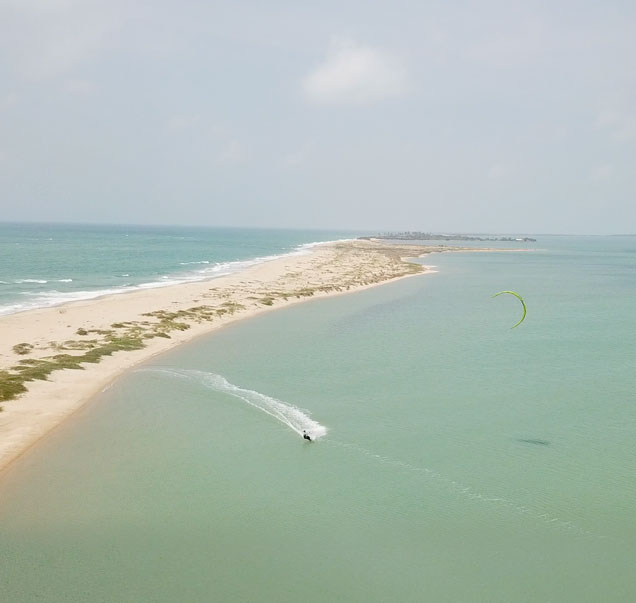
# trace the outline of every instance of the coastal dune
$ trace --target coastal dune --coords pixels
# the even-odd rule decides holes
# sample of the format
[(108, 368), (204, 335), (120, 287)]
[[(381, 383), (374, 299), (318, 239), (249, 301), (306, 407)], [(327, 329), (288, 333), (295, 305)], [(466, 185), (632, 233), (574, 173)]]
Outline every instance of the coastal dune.
[(0, 317), (0, 466), (0, 470), (110, 383), (117, 375), (157, 354), (242, 318), (316, 297), (335, 295), (362, 289), (392, 280), (429, 272), (428, 267), (406, 260), (435, 252), (467, 250), (462, 248), (441, 246), (393, 245), (372, 240), (354, 240), (317, 244), (304, 253), (283, 256), (213, 280), (138, 291), (82, 301)]

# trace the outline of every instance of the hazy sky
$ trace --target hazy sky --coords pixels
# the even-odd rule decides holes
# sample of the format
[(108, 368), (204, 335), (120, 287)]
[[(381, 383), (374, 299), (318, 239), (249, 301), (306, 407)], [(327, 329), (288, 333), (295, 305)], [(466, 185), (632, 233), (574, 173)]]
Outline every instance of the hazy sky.
[(0, 220), (17, 220), (304, 227), (524, 233), (619, 233), (636, 231), (636, 3), (632, 0), (371, 1), (115, 0), (0, 0)]

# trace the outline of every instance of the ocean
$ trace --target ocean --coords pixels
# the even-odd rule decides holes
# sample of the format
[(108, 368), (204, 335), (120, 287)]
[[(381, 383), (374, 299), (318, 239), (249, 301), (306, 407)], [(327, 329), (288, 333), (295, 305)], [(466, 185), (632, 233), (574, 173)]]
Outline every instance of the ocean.
[[(471, 601), (632, 601), (636, 599), (636, 472), (636, 353), (636, 237), (537, 237), (537, 241), (506, 252), (439, 254), (420, 259), (438, 272), (409, 278), (356, 293), (311, 301), (241, 321), (156, 358), (125, 375), (11, 466), (0, 478), (0, 573), (6, 601), (178, 601)], [(491, 296), (504, 289), (519, 292), (527, 305), (526, 321), (512, 330), (523, 309), (513, 295)], [(317, 438), (309, 444), (299, 436), (305, 428)]]
[(226, 228), (7, 223), (0, 223), (0, 315), (73, 301), (136, 290), (211, 279), (285, 253), (301, 253), (315, 242), (352, 238), (368, 233), (347, 231), (279, 230)]

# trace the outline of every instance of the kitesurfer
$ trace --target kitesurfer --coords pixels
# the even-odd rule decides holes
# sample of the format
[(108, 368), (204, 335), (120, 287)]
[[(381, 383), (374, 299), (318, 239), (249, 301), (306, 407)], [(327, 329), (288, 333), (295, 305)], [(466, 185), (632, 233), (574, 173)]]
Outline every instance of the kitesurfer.
[(311, 442), (312, 440), (310, 436), (305, 429), (304, 431), (303, 429), (303, 439), (307, 440)]

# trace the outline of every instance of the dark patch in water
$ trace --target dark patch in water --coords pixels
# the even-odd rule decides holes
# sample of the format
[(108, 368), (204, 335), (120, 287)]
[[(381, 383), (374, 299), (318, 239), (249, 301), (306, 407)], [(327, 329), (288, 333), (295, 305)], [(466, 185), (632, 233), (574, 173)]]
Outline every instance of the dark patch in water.
[(546, 446), (550, 444), (550, 442), (546, 440), (540, 439), (530, 439), (518, 438), (517, 441), (519, 442), (531, 444), (535, 445), (539, 445)]

